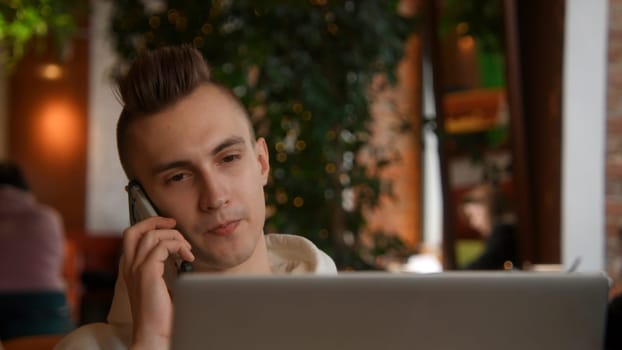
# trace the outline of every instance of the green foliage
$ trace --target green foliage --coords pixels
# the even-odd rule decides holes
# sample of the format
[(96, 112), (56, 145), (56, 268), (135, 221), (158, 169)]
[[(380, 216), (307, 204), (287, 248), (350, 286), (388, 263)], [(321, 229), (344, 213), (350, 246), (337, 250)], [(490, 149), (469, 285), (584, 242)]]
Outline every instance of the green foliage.
[[(271, 159), (271, 176), (266, 191), (268, 210), (267, 230), (305, 235), (334, 257), (340, 267), (365, 268), (366, 264), (359, 258), (357, 233), (365, 226), (361, 208), (375, 206), (383, 185), (376, 175), (382, 165), (388, 164), (387, 153), (376, 149), (374, 162), (381, 165), (373, 171), (357, 161), (357, 156), (370, 138), (370, 120), (369, 107), (374, 95), (372, 80), (377, 74), (387, 75), (389, 82), (395, 82), (394, 70), (402, 55), (406, 36), (415, 29), (412, 20), (396, 15), (396, 2), (383, 0), (357, 1), (287, 1), (267, 0), (203, 1), (163, 1), (161, 8), (145, 8), (142, 1), (124, 1), (118, 0), (113, 18), (112, 30), (117, 52), (126, 60), (133, 58), (140, 50), (169, 44), (190, 43), (200, 49), (210, 64), (217, 79), (233, 89), (247, 107), (254, 121), (258, 135), (267, 138)], [(353, 194), (357, 199), (351, 201), (343, 195)]]
[(372, 236), (373, 243), (370, 252), (373, 257), (391, 258), (403, 261), (407, 259), (410, 256), (416, 253), (401, 240), (398, 236), (387, 234), (383, 232), (375, 232)]
[(77, 30), (74, 18), (78, 10), (83, 9), (79, 0), (3, 0), (0, 4), (0, 62), (4, 63), (7, 68), (11, 68), (23, 55), (28, 43), (37, 38), (42, 38), (51, 33), (56, 41), (56, 47), (60, 48), (65, 41)]
[(467, 1), (459, 0), (447, 0), (444, 13), (442, 17), (442, 31), (453, 30), (457, 24), (462, 23), (468, 24), (466, 30), (462, 35), (471, 35), (477, 39), (483, 50), (490, 52), (503, 52), (503, 13), (502, 0), (471, 0)]

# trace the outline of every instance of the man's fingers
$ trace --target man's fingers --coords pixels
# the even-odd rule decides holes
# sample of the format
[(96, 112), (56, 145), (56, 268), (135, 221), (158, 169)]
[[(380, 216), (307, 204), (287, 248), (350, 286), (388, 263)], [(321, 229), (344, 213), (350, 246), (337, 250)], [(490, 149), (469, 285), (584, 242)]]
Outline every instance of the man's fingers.
[(167, 230), (157, 230), (149, 232), (143, 235), (138, 242), (135, 250), (135, 254), (134, 259), (132, 265), (140, 265), (145, 259), (151, 250), (162, 241), (171, 240), (176, 240), (184, 243), (188, 250), (190, 250), (191, 246), (179, 232), (180, 231), (174, 230), (169, 229)]
[(175, 228), (176, 222), (173, 218), (155, 217), (151, 217), (139, 222), (125, 230), (123, 234), (123, 250), (128, 262), (133, 263), (136, 252), (137, 245), (140, 240), (147, 232), (159, 229), (170, 229)]
[[(143, 275), (159, 276), (161, 277), (164, 271), (164, 264), (169, 257), (174, 254), (178, 254), (183, 259), (190, 261), (194, 261), (194, 255), (191, 253), (189, 245), (185, 241), (173, 240), (161, 240), (148, 252), (144, 260), (140, 262), (136, 261), (132, 268), (132, 273), (139, 273)], [(153, 272), (155, 275), (151, 275)]]

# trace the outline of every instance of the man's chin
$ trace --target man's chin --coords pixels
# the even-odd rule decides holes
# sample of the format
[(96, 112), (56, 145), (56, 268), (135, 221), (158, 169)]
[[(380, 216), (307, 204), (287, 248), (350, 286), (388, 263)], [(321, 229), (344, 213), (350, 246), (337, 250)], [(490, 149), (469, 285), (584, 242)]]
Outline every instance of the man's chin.
[(195, 265), (195, 271), (199, 271), (222, 272), (233, 269), (241, 265), (249, 259), (253, 252), (248, 253), (234, 252), (229, 251), (225, 252), (216, 252), (200, 250), (194, 248), (193, 252), (196, 258), (194, 265)]

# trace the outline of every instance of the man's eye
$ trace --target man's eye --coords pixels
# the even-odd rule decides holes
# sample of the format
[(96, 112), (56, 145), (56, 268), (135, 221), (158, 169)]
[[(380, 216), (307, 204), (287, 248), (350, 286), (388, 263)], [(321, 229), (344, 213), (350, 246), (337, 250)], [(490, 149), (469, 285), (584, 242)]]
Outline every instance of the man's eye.
[(168, 178), (167, 181), (169, 183), (173, 182), (177, 182), (182, 181), (185, 177), (186, 179), (186, 175), (182, 173), (178, 173), (180, 174), (176, 174)]
[(222, 159), (224, 163), (229, 163), (237, 160), (241, 158), (242, 157), (238, 154), (233, 154), (223, 157)]

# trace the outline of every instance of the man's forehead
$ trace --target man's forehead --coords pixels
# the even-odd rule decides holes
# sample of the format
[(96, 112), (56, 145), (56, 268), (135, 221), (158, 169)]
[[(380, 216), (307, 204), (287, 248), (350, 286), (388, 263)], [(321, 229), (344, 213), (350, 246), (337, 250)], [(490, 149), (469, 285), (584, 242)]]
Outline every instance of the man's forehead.
[(198, 87), (190, 94), (176, 103), (174, 107), (178, 107), (183, 104), (193, 104), (200, 109), (194, 113), (194, 117), (198, 119), (197, 122), (201, 123), (201, 119), (205, 118), (211, 121), (213, 127), (220, 130), (220, 126), (227, 126), (236, 128), (241, 127), (246, 129), (251, 139), (254, 139), (254, 133), (251, 121), (245, 108), (232, 92), (221, 86), (211, 83), (204, 83)]
[(251, 123), (244, 108), (235, 97), (224, 88), (213, 84), (203, 84), (195, 89), (192, 93), (163, 110), (154, 114), (141, 116), (131, 122), (126, 131), (127, 150), (131, 153), (150, 153), (157, 159), (159, 153), (175, 153), (189, 147), (202, 146), (205, 152), (219, 146), (224, 140), (233, 136), (242, 137), (250, 147), (254, 144), (254, 134)]
[[(137, 137), (129, 137), (135, 141), (129, 143), (129, 148), (132, 153), (158, 159), (164, 157), (180, 157), (186, 154), (193, 153), (202, 153), (206, 155), (215, 155), (219, 152), (227, 148), (234, 146), (247, 146), (252, 148), (255, 143), (251, 139), (247, 129), (242, 123), (240, 127), (226, 127), (218, 129), (204, 127), (200, 127), (178, 130), (163, 128), (166, 132), (158, 133), (157, 129), (148, 131), (137, 127), (132, 131)], [(189, 130), (191, 132), (183, 132)]]
[(247, 112), (243, 104), (239, 101), (234, 93), (223, 86), (218, 85), (214, 83), (205, 83), (196, 87), (186, 98), (187, 99), (195, 98), (207, 104), (214, 103), (218, 106), (229, 109), (236, 112), (234, 114), (247, 119)]

